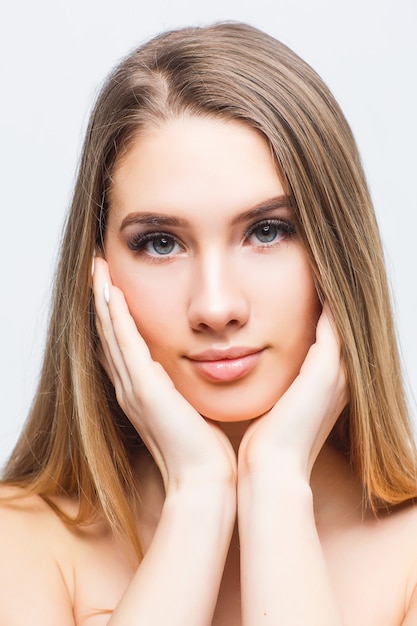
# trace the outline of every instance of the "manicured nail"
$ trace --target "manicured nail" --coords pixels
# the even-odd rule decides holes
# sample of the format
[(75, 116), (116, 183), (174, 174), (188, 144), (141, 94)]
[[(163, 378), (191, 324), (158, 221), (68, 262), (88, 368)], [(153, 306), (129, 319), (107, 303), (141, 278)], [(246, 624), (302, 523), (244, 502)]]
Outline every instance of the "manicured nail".
[(109, 304), (110, 298), (109, 284), (107, 283), (105, 283), (103, 289), (103, 293), (104, 299), (107, 304)]

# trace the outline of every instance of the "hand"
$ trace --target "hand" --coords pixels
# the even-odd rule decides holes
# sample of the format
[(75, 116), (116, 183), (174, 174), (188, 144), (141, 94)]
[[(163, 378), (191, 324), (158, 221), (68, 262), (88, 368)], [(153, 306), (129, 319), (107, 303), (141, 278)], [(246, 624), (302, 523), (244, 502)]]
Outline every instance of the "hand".
[[(226, 482), (236, 482), (236, 458), (229, 441), (218, 426), (202, 417), (175, 388), (170, 378), (161, 365), (153, 360), (146, 344), (137, 329), (122, 292), (112, 284), (107, 263), (103, 258), (96, 258), (93, 280), (93, 286), (97, 316), (96, 323), (102, 349), (103, 364), (115, 388), (118, 403), (130, 420), (152, 455), (161, 473), (167, 493), (186, 484)], [(108, 304), (104, 295), (104, 289), (108, 290)]]
[(254, 421), (245, 433), (239, 452), (239, 472), (268, 471), (268, 461), (274, 464), (280, 463), (282, 459), (294, 463), (296, 468), (301, 471), (304, 477), (308, 480), (316, 458), (336, 421), (348, 401), (348, 389), (345, 372), (341, 356), (341, 346), (327, 305), (325, 304), (317, 326), (315, 343), (310, 347), (299, 374), (278, 402), (268, 413)]

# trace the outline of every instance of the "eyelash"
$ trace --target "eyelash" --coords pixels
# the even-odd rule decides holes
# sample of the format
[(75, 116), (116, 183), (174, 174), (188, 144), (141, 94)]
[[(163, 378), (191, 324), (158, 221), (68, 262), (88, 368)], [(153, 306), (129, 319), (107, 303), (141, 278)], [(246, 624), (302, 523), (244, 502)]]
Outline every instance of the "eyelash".
[[(172, 235), (168, 233), (162, 232), (148, 232), (150, 233), (139, 234), (132, 236), (127, 242), (128, 248), (134, 252), (141, 253), (146, 253), (145, 248), (148, 243), (155, 242), (159, 239), (160, 240), (166, 239), (168, 241), (172, 241), (174, 245), (179, 245), (177, 239)], [(149, 254), (149, 256), (159, 256), (162, 258), (169, 255), (160, 254), (160, 255), (154, 254), (156, 255)]]
[[(258, 247), (264, 248), (268, 248), (279, 244), (283, 238), (285, 239), (292, 238), (296, 235), (296, 231), (295, 227), (291, 222), (279, 219), (266, 219), (255, 223), (249, 227), (244, 237), (247, 241), (258, 229), (264, 229), (264, 232), (267, 236), (267, 231), (272, 227), (276, 228), (276, 232), (271, 241), (263, 242), (258, 238)], [(136, 234), (127, 241), (128, 248), (134, 252), (147, 254), (145, 248), (149, 243), (164, 239), (168, 242), (172, 242), (172, 247), (180, 245), (176, 237), (169, 233), (162, 232), (152, 232)], [(155, 254), (148, 253), (148, 256), (153, 258), (153, 260), (166, 258), (170, 258), (171, 250), (166, 254), (158, 254), (155, 249)]]
[[(264, 242), (263, 247), (270, 247), (277, 244), (284, 238), (292, 238), (296, 235), (296, 231), (295, 226), (291, 222), (279, 219), (265, 219), (252, 225), (245, 233), (245, 239), (247, 239), (254, 234), (256, 230), (261, 229), (268, 229), (271, 227), (276, 227), (276, 235), (281, 234), (278, 238), (274, 237), (272, 242)], [(260, 244), (262, 242), (259, 240)]]

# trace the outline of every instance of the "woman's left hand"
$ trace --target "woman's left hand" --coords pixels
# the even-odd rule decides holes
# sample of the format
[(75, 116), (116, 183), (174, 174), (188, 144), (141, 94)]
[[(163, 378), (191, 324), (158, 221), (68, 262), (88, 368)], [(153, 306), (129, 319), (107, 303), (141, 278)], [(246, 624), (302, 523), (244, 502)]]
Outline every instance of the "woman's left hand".
[(344, 366), (341, 356), (341, 346), (327, 305), (325, 304), (317, 326), (315, 343), (310, 347), (299, 374), (278, 402), (269, 412), (252, 423), (243, 437), (239, 451), (239, 478), (243, 474), (265, 471), (270, 474), (271, 467), (290, 463), (295, 470), (301, 471), (305, 479), (309, 480), (311, 470), (319, 452), (327, 438), (338, 417), (347, 403), (349, 395)]

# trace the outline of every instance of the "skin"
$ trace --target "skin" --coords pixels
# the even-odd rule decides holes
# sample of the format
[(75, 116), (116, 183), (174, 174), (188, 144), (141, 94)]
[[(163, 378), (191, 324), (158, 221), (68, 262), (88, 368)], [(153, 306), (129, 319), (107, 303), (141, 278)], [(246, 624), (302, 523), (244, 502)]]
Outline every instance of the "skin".
[[(173, 562), (190, 552), (200, 555), (186, 569), (184, 593), (192, 584), (199, 605), (178, 617), (178, 623), (205, 623), (212, 620), (237, 506), (239, 510), (238, 529), (241, 544), (242, 616), (243, 624), (273, 623), (284, 618), (295, 624), (315, 612), (322, 625), (339, 621), (313, 519), (309, 480), (312, 464), (348, 398), (339, 345), (332, 330), (327, 309), (321, 313), (307, 259), (297, 238), (279, 177), (267, 143), (260, 135), (242, 125), (198, 118), (181, 118), (169, 122), (137, 141), (115, 170), (105, 245), (105, 262), (99, 260), (98, 273), (105, 282), (97, 308), (100, 317), (105, 366), (115, 385), (118, 401), (137, 428), (161, 471), (166, 498), (152, 543), (130, 589), (112, 619), (115, 624), (131, 619), (134, 603), (143, 620), (164, 621), (166, 606), (156, 619), (151, 580), (158, 579), (164, 588), (175, 589), (171, 602), (177, 606), (179, 595), (176, 570), (161, 566), (172, 541), (184, 548), (171, 556)], [(302, 524), (297, 524), (292, 547), (298, 561), (310, 561), (318, 583), (313, 593), (306, 588), (307, 606), (295, 616), (292, 595), (282, 588), (279, 599), (262, 581), (264, 576), (277, 582), (290, 574), (281, 561), (282, 546), (269, 539), (279, 530), (285, 535), (299, 516), (310, 518), (310, 532), (306, 535)], [(257, 355), (254, 367), (237, 378), (213, 381), (213, 364), (195, 368), (194, 359), (232, 346)], [(203, 550), (192, 540), (194, 524), (188, 507), (200, 501), (211, 530)], [(227, 422), (254, 420), (242, 435), (237, 459), (229, 442), (212, 421)], [(282, 511), (282, 491), (301, 495), (293, 511)], [(168, 218), (177, 225), (156, 239), (154, 221), (166, 223)], [(154, 370), (137, 377), (139, 363), (151, 359)], [(152, 233), (152, 240), (138, 250), (137, 237)], [(267, 540), (262, 529), (267, 519), (274, 522)], [(189, 531), (185, 540), (183, 528), (173, 529), (179, 518)], [(270, 289), (272, 275), (276, 281), (277, 288)], [(272, 519), (266, 509), (276, 506)], [(272, 482), (278, 487), (271, 499)], [(231, 517), (218, 515), (226, 508)], [(309, 416), (305, 417), (307, 391)], [(102, 310), (103, 296), (109, 308)], [(296, 587), (296, 569), (291, 577)]]
[[(259, 217), (245, 214), (269, 204), (272, 198), (282, 198), (283, 190), (266, 142), (256, 132), (240, 124), (213, 119), (174, 119), (138, 138), (114, 172), (104, 256), (96, 258), (93, 285), (103, 362), (116, 390), (119, 403), (134, 424), (151, 455), (138, 457), (136, 469), (142, 481), (136, 514), (145, 557), (136, 570), (103, 522), (75, 531), (65, 526), (39, 498), (27, 498), (1, 508), (0, 606), (7, 626), (26, 625), (29, 606), (32, 626), (90, 626), (119, 625), (224, 626), (295, 625), (339, 626), (410, 626), (417, 621), (417, 542), (415, 530), (417, 513), (411, 506), (376, 520), (361, 510), (362, 489), (345, 458), (324, 442), (349, 397), (339, 345), (328, 307), (320, 308), (306, 255), (296, 235), (275, 230), (276, 221), (266, 229), (250, 230)], [(168, 239), (139, 253), (128, 245), (145, 226), (130, 214), (144, 211), (188, 220), (162, 230), (177, 241), (171, 249)], [(257, 356), (195, 365), (195, 356), (232, 347), (250, 347)], [(261, 219), (292, 221), (287, 207), (277, 202)], [(61, 498), (56, 502), (71, 514), (77, 510), (77, 502)], [(110, 615), (92, 610), (96, 607), (114, 609)], [(32, 564), (42, 562), (42, 572)]]
[[(113, 282), (124, 294), (131, 314), (154, 359), (162, 365), (181, 394), (204, 416), (221, 421), (241, 421), (262, 415), (272, 407), (295, 378), (315, 337), (315, 329), (321, 308), (318, 301), (308, 261), (297, 237), (282, 230), (293, 226), (293, 219), (271, 154), (261, 136), (241, 125), (194, 118), (174, 120), (140, 138), (115, 170), (110, 198), (111, 206), (105, 240), (105, 255)], [(257, 365), (245, 376), (224, 381), (212, 380), (199, 371), (193, 358), (213, 348), (222, 351), (237, 347), (258, 353)], [(144, 248), (132, 251), (129, 247), (145, 234), (158, 236), (158, 231), (169, 235), (167, 249), (173, 250), (166, 255), (154, 251), (161, 244), (158, 238), (150, 241)], [(174, 218), (185, 223), (177, 226), (142, 224), (141, 219), (157, 219)], [(259, 214), (245, 216), (255, 209)], [(268, 230), (266, 237), (261, 230), (262, 226)]]

